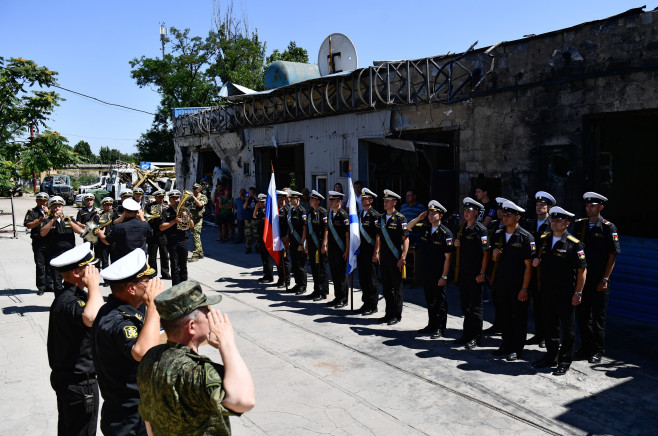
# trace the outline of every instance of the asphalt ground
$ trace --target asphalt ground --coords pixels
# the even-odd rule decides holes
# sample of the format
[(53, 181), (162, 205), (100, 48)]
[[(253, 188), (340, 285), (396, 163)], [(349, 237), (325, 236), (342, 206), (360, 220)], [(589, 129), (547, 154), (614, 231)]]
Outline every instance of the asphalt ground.
[[(294, 435), (329, 434), (333, 435), (492, 434), (655, 434), (658, 427), (658, 347), (656, 343), (658, 326), (610, 316), (608, 321), (606, 354), (600, 364), (592, 365), (583, 360), (575, 361), (566, 376), (555, 377), (547, 370), (534, 370), (529, 363), (541, 357), (542, 349), (530, 345), (520, 360), (511, 363), (490, 354), (500, 345), (500, 336), (486, 337), (481, 347), (469, 351), (453, 342), (460, 335), (462, 322), (457, 287), (448, 286), (449, 310), (447, 337), (433, 340), (414, 333), (427, 323), (422, 286), (407, 285), (402, 322), (392, 327), (379, 323), (385, 304), (380, 300), (379, 313), (364, 318), (346, 308), (337, 310), (255, 282), (261, 275), (259, 254), (245, 254), (243, 245), (216, 242), (217, 230), (206, 224), (202, 233), (206, 258), (188, 265), (190, 278), (201, 282), (206, 292), (219, 292), (225, 297), (217, 307), (229, 315), (236, 331), (238, 347), (252, 374), (256, 388), (256, 408), (239, 418), (231, 418), (234, 435)], [(54, 294), (36, 295), (30, 236), (20, 225), (17, 240), (0, 233), (0, 401), (0, 435), (55, 435), (57, 418), (55, 395), (50, 386), (46, 348), (48, 313)], [(33, 197), (15, 198), (16, 221), (21, 225), (27, 209), (34, 206)], [(199, 351), (219, 361), (218, 351), (206, 345)], [(485, 304), (485, 329), (493, 316), (491, 304)], [(361, 305), (358, 283), (354, 286), (355, 309)], [(0, 200), (0, 209), (9, 210), (9, 200)], [(0, 227), (12, 222), (8, 216), (1, 216)], [(66, 207), (67, 214), (75, 216), (76, 210)], [(313, 284), (309, 273), (309, 290)]]

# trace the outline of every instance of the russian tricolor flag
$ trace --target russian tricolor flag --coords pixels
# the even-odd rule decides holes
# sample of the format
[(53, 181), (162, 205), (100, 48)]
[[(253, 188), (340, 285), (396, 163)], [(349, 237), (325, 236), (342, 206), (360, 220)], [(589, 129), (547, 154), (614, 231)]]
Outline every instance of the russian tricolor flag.
[(348, 173), (348, 181), (349, 195), (348, 199), (349, 219), (349, 255), (345, 273), (348, 275), (357, 268), (357, 255), (359, 251), (360, 241), (360, 236), (358, 212), (355, 193), (352, 182), (351, 175), (351, 170)]
[(278, 266), (280, 262), (280, 253), (284, 248), (283, 244), (280, 238), (279, 221), (279, 212), (277, 200), (274, 172), (272, 172), (270, 183), (268, 188), (265, 215), (265, 222), (263, 236), (264, 245)]

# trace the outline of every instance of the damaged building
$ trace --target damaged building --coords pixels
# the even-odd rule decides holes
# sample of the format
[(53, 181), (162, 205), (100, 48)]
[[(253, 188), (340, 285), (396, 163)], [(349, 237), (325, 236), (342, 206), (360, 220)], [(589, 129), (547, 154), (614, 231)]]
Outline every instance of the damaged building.
[(603, 214), (620, 228), (623, 252), (613, 278), (627, 285), (614, 287), (610, 311), (657, 323), (658, 291), (651, 275), (658, 266), (658, 227), (649, 225), (658, 214), (657, 202), (646, 195), (657, 185), (652, 174), (658, 158), (658, 12), (637, 8), (609, 18), (482, 48), (471, 48), (462, 53), (404, 61), (377, 62), (372, 66), (315, 78), (256, 93), (235, 93), (224, 106), (181, 112), (174, 122), (178, 186), (188, 187), (220, 164), (231, 173), (234, 195), (240, 187), (255, 186), (264, 193), (273, 163), (278, 186), (310, 187), (324, 193), (338, 181), (346, 185), (348, 161), (354, 178), (377, 193), (389, 188), (400, 193), (413, 187), (423, 203), (436, 198), (452, 212), (459, 212), (460, 199), (473, 193), (475, 183), (485, 182), (491, 197), (501, 195), (534, 212), (534, 193), (539, 190), (551, 191), (560, 205), (583, 216), (582, 192), (593, 189), (611, 199)]

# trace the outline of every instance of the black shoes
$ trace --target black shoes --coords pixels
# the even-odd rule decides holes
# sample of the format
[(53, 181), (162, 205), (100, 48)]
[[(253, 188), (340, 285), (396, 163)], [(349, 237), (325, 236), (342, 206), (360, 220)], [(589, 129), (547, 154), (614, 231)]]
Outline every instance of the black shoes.
[(325, 304), (329, 306), (334, 306), (340, 302), (340, 300), (336, 299), (334, 299), (330, 301)]
[(387, 323), (387, 325), (392, 326), (390, 325), (394, 325), (400, 322), (401, 321), (397, 318), (394, 318), (390, 320)]
[(518, 355), (516, 352), (512, 352), (508, 354), (506, 358), (507, 361), (515, 361), (518, 359)]
[(478, 344), (477, 343), (476, 339), (471, 339), (465, 344), (465, 348), (470, 350), (476, 348)]
[(346, 301), (338, 301), (334, 308), (338, 309), (347, 306), (348, 302)]
[(290, 285), (290, 283), (288, 281), (287, 283), (281, 280), (279, 280), (273, 285), (279, 288), (284, 287), (289, 287)]
[(327, 295), (318, 295), (313, 298), (313, 301), (320, 301), (326, 299), (327, 299)]
[(431, 332), (430, 339), (437, 339), (442, 337), (443, 336), (443, 332), (441, 330), (438, 330)]
[(365, 310), (361, 313), (362, 316), (366, 316), (371, 315), (378, 312), (378, 309), (376, 308), (369, 308)]
[(569, 369), (569, 365), (565, 364), (559, 364), (552, 374), (556, 376), (561, 376), (566, 374)]
[(273, 282), (273, 278), (269, 277), (262, 277), (257, 280), (258, 283), (271, 283)]
[(532, 363), (532, 367), (535, 368), (542, 368), (553, 367), (557, 366), (557, 362), (553, 359), (546, 357), (543, 358)]
[(436, 331), (429, 326), (427, 326), (417, 331), (417, 333), (422, 334), (428, 334), (433, 332)]
[(295, 295), (302, 295), (306, 293), (306, 288), (300, 287), (295, 293)]
[(43, 290), (38, 290), (36, 294), (37, 296), (41, 296), (44, 295), (45, 291)]
[(601, 362), (602, 358), (602, 354), (598, 352), (589, 357), (588, 362), (592, 364), (596, 364)]
[(539, 345), (538, 343), (539, 348), (546, 348), (546, 344), (544, 339), (542, 339), (539, 343)]
[(167, 280), (171, 280), (171, 275), (167, 272), (163, 272), (161, 276), (161, 278)]
[(467, 337), (462, 336), (461, 337), (455, 340), (455, 343), (459, 345), (461, 345), (465, 344), (470, 341), (466, 338)]
[(501, 333), (501, 331), (496, 327), (492, 326), (486, 329), (482, 332), (483, 334), (491, 336), (492, 335), (500, 335)]

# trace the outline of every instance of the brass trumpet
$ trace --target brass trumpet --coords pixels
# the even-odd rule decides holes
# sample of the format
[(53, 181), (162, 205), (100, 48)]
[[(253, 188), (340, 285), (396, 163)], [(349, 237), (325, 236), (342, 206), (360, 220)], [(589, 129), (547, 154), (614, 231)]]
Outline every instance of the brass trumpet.
[(112, 223), (112, 211), (100, 215), (98, 224), (92, 221), (88, 222), (81, 236), (84, 240), (89, 242), (95, 245), (98, 241), (97, 231), (107, 226)]

